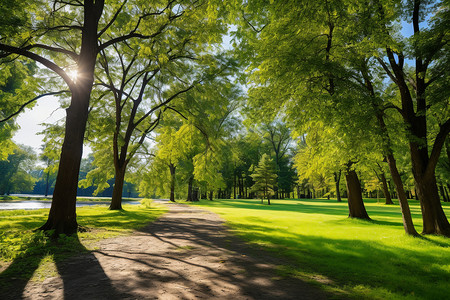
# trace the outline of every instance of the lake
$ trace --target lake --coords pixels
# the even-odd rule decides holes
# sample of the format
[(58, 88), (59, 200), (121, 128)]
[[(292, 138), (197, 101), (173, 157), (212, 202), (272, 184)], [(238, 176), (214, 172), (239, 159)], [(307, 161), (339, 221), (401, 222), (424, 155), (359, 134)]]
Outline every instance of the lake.
[[(17, 210), (22, 209), (26, 210), (37, 209), (43, 209), (51, 207), (51, 201), (28, 200), (20, 201), (15, 200), (11, 201), (5, 200), (0, 200), (0, 210)], [(110, 202), (104, 201), (77, 201), (76, 206), (79, 207), (85, 206), (102, 205), (106, 206), (110, 204)], [(141, 203), (138, 201), (124, 201), (123, 204), (131, 204), (136, 205)]]

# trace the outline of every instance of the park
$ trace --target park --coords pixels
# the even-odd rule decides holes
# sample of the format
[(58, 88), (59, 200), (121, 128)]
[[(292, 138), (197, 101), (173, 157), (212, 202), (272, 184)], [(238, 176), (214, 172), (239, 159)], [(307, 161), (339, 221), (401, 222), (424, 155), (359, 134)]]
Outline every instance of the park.
[[(72, 0), (32, 1), (5, 0), (0, 3), (0, 299), (15, 299), (444, 299), (448, 298), (450, 229), (450, 105), (449, 40), (450, 8), (446, 1), (385, 1), (337, 0), (313, 1), (119, 0)], [(30, 116), (45, 114), (46, 121), (36, 124), (38, 144), (31, 144), (31, 137), (19, 139)], [(56, 119), (51, 117), (56, 111), (62, 114)]]

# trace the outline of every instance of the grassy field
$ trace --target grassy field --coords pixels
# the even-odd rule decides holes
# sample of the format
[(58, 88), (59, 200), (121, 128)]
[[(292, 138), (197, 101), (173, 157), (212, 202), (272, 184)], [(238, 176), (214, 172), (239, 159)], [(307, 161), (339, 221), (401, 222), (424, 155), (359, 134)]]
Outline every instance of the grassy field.
[[(400, 209), (398, 205), (387, 206), (374, 200), (365, 200), (367, 210), (373, 221), (362, 221), (347, 218), (348, 210), (346, 202), (339, 203), (334, 200), (305, 200), (301, 201), (297, 200), (273, 200), (270, 206), (260, 204), (260, 200), (224, 200), (210, 201), (204, 200), (196, 204), (219, 214), (225, 219), (233, 232), (259, 247), (272, 251), (274, 255), (288, 258), (289, 264), (279, 268), (280, 275), (294, 275), (319, 285), (327, 290), (338, 292), (357, 299), (449, 299), (450, 265), (450, 239), (442, 237), (429, 235), (421, 238), (406, 237), (402, 226)], [(421, 232), (421, 217), (419, 203), (414, 200), (410, 202), (416, 229)], [(450, 205), (444, 203), (447, 216), (450, 216)]]
[(93, 250), (95, 246), (95, 242), (101, 239), (128, 233), (140, 228), (153, 221), (167, 211), (164, 207), (153, 204), (150, 200), (143, 200), (141, 205), (123, 205), (124, 211), (110, 211), (107, 206), (98, 206), (82, 207), (77, 209), (77, 219), (79, 224), (88, 230), (84, 232), (80, 232), (76, 235), (68, 237), (64, 236), (56, 241), (49, 238), (41, 232), (32, 231), (45, 223), (49, 209), (28, 210), (0, 211), (0, 288), (7, 288), (9, 279), (42, 280), (46, 277), (54, 275), (57, 271), (55, 265), (64, 258)]

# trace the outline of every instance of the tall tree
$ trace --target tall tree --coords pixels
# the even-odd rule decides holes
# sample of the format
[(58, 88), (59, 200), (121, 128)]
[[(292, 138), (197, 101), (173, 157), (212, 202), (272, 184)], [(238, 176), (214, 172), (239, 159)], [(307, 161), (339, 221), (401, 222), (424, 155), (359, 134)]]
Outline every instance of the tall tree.
[[(435, 173), (437, 163), (446, 138), (450, 131), (450, 117), (442, 113), (442, 107), (448, 106), (448, 97), (433, 93), (433, 89), (441, 90), (442, 85), (447, 86), (449, 76), (448, 69), (445, 65), (448, 61), (448, 26), (450, 19), (448, 12), (448, 2), (440, 2), (436, 4), (425, 1), (416, 0), (407, 2), (404, 7), (396, 2), (396, 6), (380, 1), (376, 1), (376, 9), (372, 16), (376, 18), (376, 29), (370, 38), (376, 45), (385, 50), (377, 56), (378, 62), (384, 70), (390, 80), (396, 85), (400, 98), (400, 104), (393, 106), (401, 115), (408, 132), (408, 142), (414, 179), (422, 210), (423, 222), (423, 234), (441, 234), (450, 237), (450, 224), (441, 206), (439, 196)], [(400, 40), (395, 37), (397, 33), (391, 24), (394, 20), (407, 17), (412, 21), (413, 35), (407, 40)], [(439, 115), (440, 123), (434, 129), (433, 135), (434, 139), (430, 137), (430, 119), (433, 114)], [(415, 62), (411, 70), (405, 60), (407, 56)], [(423, 25), (426, 18), (430, 18), (428, 24)]]
[[(142, 25), (146, 22), (172, 9), (178, 4), (181, 8), (184, 3), (172, 0), (143, 2), (139, 1), (114, 1), (105, 5), (105, 0), (67, 1), (55, 0), (51, 3), (43, 2), (35, 2), (26, 8), (31, 11), (26, 26), (29, 30), (18, 35), (0, 40), (0, 50), (2, 56), (20, 55), (34, 61), (38, 62), (57, 75), (64, 81), (70, 91), (71, 99), (67, 112), (64, 143), (62, 147), (60, 163), (51, 207), (48, 219), (41, 229), (46, 230), (55, 229), (55, 235), (62, 233), (70, 234), (75, 232), (78, 226), (76, 219), (76, 197), (78, 176), (80, 165), (84, 137), (97, 58), (99, 53), (120, 42), (134, 39), (138, 40), (150, 38), (162, 30), (170, 30), (165, 27), (150, 28)], [(76, 72), (76, 79), (69, 76), (69, 72)], [(113, 30), (119, 27), (123, 30)]]

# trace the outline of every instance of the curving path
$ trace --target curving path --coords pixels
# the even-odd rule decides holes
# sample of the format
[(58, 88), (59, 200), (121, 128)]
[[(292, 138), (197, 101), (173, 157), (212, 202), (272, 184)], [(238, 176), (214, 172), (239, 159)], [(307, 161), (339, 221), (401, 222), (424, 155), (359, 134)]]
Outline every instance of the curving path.
[(234, 299), (326, 299), (328, 295), (321, 290), (295, 278), (281, 278), (276, 275), (276, 265), (281, 263), (266, 253), (249, 246), (239, 239), (229, 234), (223, 224), (223, 220), (216, 214), (190, 206), (179, 204), (168, 204), (169, 212), (157, 221), (131, 235), (100, 241), (98, 250), (66, 261), (58, 268), (59, 276), (47, 279), (42, 284), (30, 283), (26, 286), (22, 297), (26, 299)]

